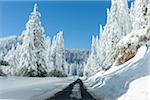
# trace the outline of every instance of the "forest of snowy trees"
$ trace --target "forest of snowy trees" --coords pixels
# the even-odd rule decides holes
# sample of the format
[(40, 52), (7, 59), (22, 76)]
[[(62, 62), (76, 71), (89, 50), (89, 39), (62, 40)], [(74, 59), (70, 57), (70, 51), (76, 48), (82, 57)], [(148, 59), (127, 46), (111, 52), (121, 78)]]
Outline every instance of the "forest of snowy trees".
[[(52, 41), (51, 43), (51, 39), (49, 36), (45, 36), (43, 27), (40, 20), (41, 15), (37, 10), (37, 4), (35, 4), (34, 7), (33, 11), (30, 16), (28, 21), (26, 24), (25, 30), (22, 32), (21, 36), (17, 37), (12, 37), (5, 39), (1, 40), (1, 44), (0, 51), (1, 49), (0, 62), (0, 71), (1, 75), (19, 76), (42, 77), (50, 76), (59, 77), (69, 76), (76, 75), (82, 76), (83, 74), (83, 68), (85, 63), (85, 58), (88, 58), (89, 52), (87, 51), (80, 51), (76, 50), (72, 52), (72, 50), (65, 50), (64, 48), (64, 44), (63, 31), (59, 31), (56, 36), (53, 37)], [(73, 61), (70, 60), (73, 59)]]
[(110, 9), (107, 9), (107, 22), (103, 29), (101, 25), (100, 26), (100, 31), (99, 36), (94, 37), (93, 35), (91, 50), (91, 53), (88, 59), (87, 63), (85, 67), (84, 75), (89, 76), (90, 76), (100, 71), (105, 71), (111, 67), (114, 63), (118, 56), (119, 55), (127, 52), (131, 54), (127, 56), (133, 55), (134, 56), (137, 51), (137, 50), (141, 45), (145, 44), (149, 45), (150, 39), (150, 22), (149, 24), (150, 18), (150, 1), (148, 0), (136, 0), (131, 4), (131, 8), (129, 9), (127, 0), (111, 0), (112, 4)]
[[(129, 10), (128, 4), (128, 0), (111, 0), (111, 8), (107, 10), (107, 22), (104, 27), (100, 24), (99, 32), (99, 36), (93, 36), (92, 38), (91, 51), (80, 51), (76, 53), (75, 51), (69, 51), (64, 48), (64, 44), (63, 31), (59, 31), (56, 36), (55, 35), (51, 41), (50, 37), (44, 35), (45, 32), (40, 20), (41, 14), (37, 10), (37, 4), (34, 5), (33, 11), (30, 16), (28, 21), (25, 26), (25, 30), (22, 32), (21, 36), (10, 39), (10, 44), (5, 45), (6, 48), (0, 47), (1, 52), (0, 53), (0, 57), (1, 61), (0, 71), (1, 75), (29, 76), (37, 76), (41, 77), (52, 76), (60, 77), (76, 75), (83, 76), (81, 75), (90, 76), (100, 71), (104, 71), (108, 70), (111, 66), (116, 65), (123, 63), (134, 56), (136, 53), (138, 48), (144, 44), (149, 46), (150, 42), (150, 4), (149, 0), (135, 0), (131, 5)], [(120, 58), (119, 57), (123, 54), (129, 54), (130, 57), (124, 61), (119, 62)]]

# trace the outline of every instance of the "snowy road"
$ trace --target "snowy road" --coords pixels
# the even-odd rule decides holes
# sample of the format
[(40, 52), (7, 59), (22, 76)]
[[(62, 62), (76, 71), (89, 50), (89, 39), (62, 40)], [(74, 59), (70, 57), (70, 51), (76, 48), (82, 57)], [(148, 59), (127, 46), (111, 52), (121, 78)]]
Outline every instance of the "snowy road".
[(69, 85), (64, 89), (61, 91), (57, 93), (52, 97), (47, 100), (97, 100), (93, 97), (92, 96), (92, 95), (88, 93), (83, 83), (80, 79), (77, 79), (77, 80)]
[(19, 77), (0, 77), (0, 99), (14, 99), (35, 100), (43, 100), (53, 96), (53, 95), (62, 90), (77, 79), (78, 78), (35, 78)]

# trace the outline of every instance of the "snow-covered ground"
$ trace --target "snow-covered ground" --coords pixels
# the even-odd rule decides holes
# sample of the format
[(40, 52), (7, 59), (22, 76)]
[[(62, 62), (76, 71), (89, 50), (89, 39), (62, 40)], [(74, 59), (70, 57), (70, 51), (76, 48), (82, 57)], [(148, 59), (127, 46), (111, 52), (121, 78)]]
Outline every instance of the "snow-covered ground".
[(56, 93), (60, 91), (66, 87), (68, 85), (77, 79), (76, 77), (60, 78), (35, 78), (19, 77), (0, 77), (0, 99), (20, 99), (37, 100), (42, 100), (47, 99), (47, 98), (52, 96)]
[(126, 99), (131, 100), (149, 100), (150, 98), (149, 96), (150, 92), (150, 87), (149, 86), (150, 82), (149, 84), (150, 79), (150, 75), (144, 77), (134, 80), (136, 81), (131, 82), (131, 85), (130, 83), (129, 88), (127, 92), (117, 99), (120, 100), (128, 100)]
[(145, 47), (147, 46), (143, 46), (139, 48), (137, 53), (135, 57), (130, 60), (122, 65), (113, 67), (109, 70), (106, 72), (102, 73), (100, 72), (89, 78), (88, 80), (84, 81), (85, 85), (88, 87), (89, 93), (90, 91), (92, 95), (98, 99), (111, 100), (115, 100), (119, 98), (119, 100), (148, 100), (148, 90), (150, 90), (148, 84), (148, 80), (150, 80), (149, 74), (150, 76), (150, 69), (149, 71), (150, 65), (150, 48)]

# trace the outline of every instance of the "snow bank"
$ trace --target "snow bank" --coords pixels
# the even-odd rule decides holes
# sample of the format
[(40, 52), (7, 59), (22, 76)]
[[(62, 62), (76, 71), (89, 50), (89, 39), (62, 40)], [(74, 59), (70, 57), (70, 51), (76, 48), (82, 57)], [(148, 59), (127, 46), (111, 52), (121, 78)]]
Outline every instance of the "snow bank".
[(51, 78), (53, 77), (47, 78), (41, 78), (33, 77), (35, 78), (23, 77), (0, 77), (0, 99), (20, 99), (37, 100), (43, 100), (47, 98), (52, 96), (59, 91), (60, 91), (66, 87), (68, 85), (77, 79), (78, 78)]
[(139, 48), (137, 53), (135, 57), (122, 65), (119, 66), (115, 68), (116, 67), (113, 67), (109, 70), (106, 72), (102, 74), (103, 73), (98, 73), (95, 75), (89, 78), (85, 83), (91, 93), (92, 94), (98, 99), (111, 100), (115, 100), (122, 95), (127, 92), (129, 88), (129, 84), (133, 81), (139, 78), (149, 75), (149, 70), (148, 70), (150, 67), (150, 58), (149, 60), (150, 52), (150, 47), (147, 52), (147, 47), (145, 46), (143, 46)]
[(120, 100), (149, 100), (150, 98), (148, 96), (150, 95), (148, 95), (150, 92), (150, 87), (147, 86), (149, 86), (148, 83), (149, 78), (150, 80), (150, 75), (143, 77), (136, 80), (132, 82), (131, 83), (129, 86), (129, 88), (127, 92), (117, 99)]
[[(147, 61), (148, 63), (148, 72), (149, 72), (147, 76), (134, 80), (136, 81), (131, 82), (131, 85), (130, 83), (129, 88), (127, 92), (120, 97), (119, 96), (118, 100), (124, 100), (128, 99), (133, 100), (149, 100), (150, 98), (149, 93), (150, 95), (150, 84), (149, 86), (150, 82), (150, 59), (149, 57)], [(149, 55), (150, 57), (150, 47), (147, 52), (148, 52), (147, 58)]]
[(112, 74), (114, 74), (115, 71), (119, 71), (124, 68), (124, 67), (128, 65), (132, 65), (134, 63), (138, 61), (144, 57), (147, 50), (147, 47), (146, 46), (142, 46), (141, 49), (140, 47), (136, 55), (131, 59), (123, 64), (118, 66), (114, 66), (112, 67), (107, 71), (106, 72), (102, 71), (99, 72), (89, 78), (87, 78), (89, 79), (85, 81), (88, 82), (95, 83), (96, 79), (97, 81), (99, 77), (100, 79), (100, 77)]

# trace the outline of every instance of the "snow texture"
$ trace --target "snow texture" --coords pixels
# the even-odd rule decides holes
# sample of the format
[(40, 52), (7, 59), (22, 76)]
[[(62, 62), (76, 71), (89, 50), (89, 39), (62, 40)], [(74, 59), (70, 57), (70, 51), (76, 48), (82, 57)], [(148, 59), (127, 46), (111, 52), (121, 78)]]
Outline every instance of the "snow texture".
[(77, 79), (76, 77), (70, 78), (72, 77), (64, 78), (39, 78), (19, 77), (0, 77), (0, 99), (16, 99), (33, 100), (43, 100), (48, 98), (52, 96), (56, 93), (62, 90), (68, 85)]
[[(150, 73), (149, 69), (150, 67), (150, 57), (149, 59), (150, 53), (150, 48), (145, 47), (147, 46), (143, 46), (139, 48), (137, 53), (135, 57), (130, 60), (122, 65), (115, 67), (113, 67), (107, 71), (103, 73), (100, 72), (91, 77), (87, 80), (86, 79), (85, 83), (91, 93), (98, 99), (111, 100), (115, 100), (119, 97), (126, 93), (126, 92), (130, 91), (129, 88), (130, 83), (134, 82), (134, 80), (144, 77), (147, 77)], [(136, 97), (132, 97), (134, 99), (132, 100), (136, 100), (137, 96), (138, 98), (140, 94), (136, 94), (137, 95), (131, 95)], [(148, 99), (148, 94), (143, 96), (143, 97)], [(138, 87), (135, 92), (134, 90), (135, 94), (139, 90)], [(148, 93), (148, 91), (147, 89), (143, 91), (147, 93)], [(149, 88), (143, 84), (144, 88)], [(131, 97), (129, 96), (130, 97), (126, 97), (126, 99), (130, 99)], [(144, 80), (147, 82), (149, 81)]]

